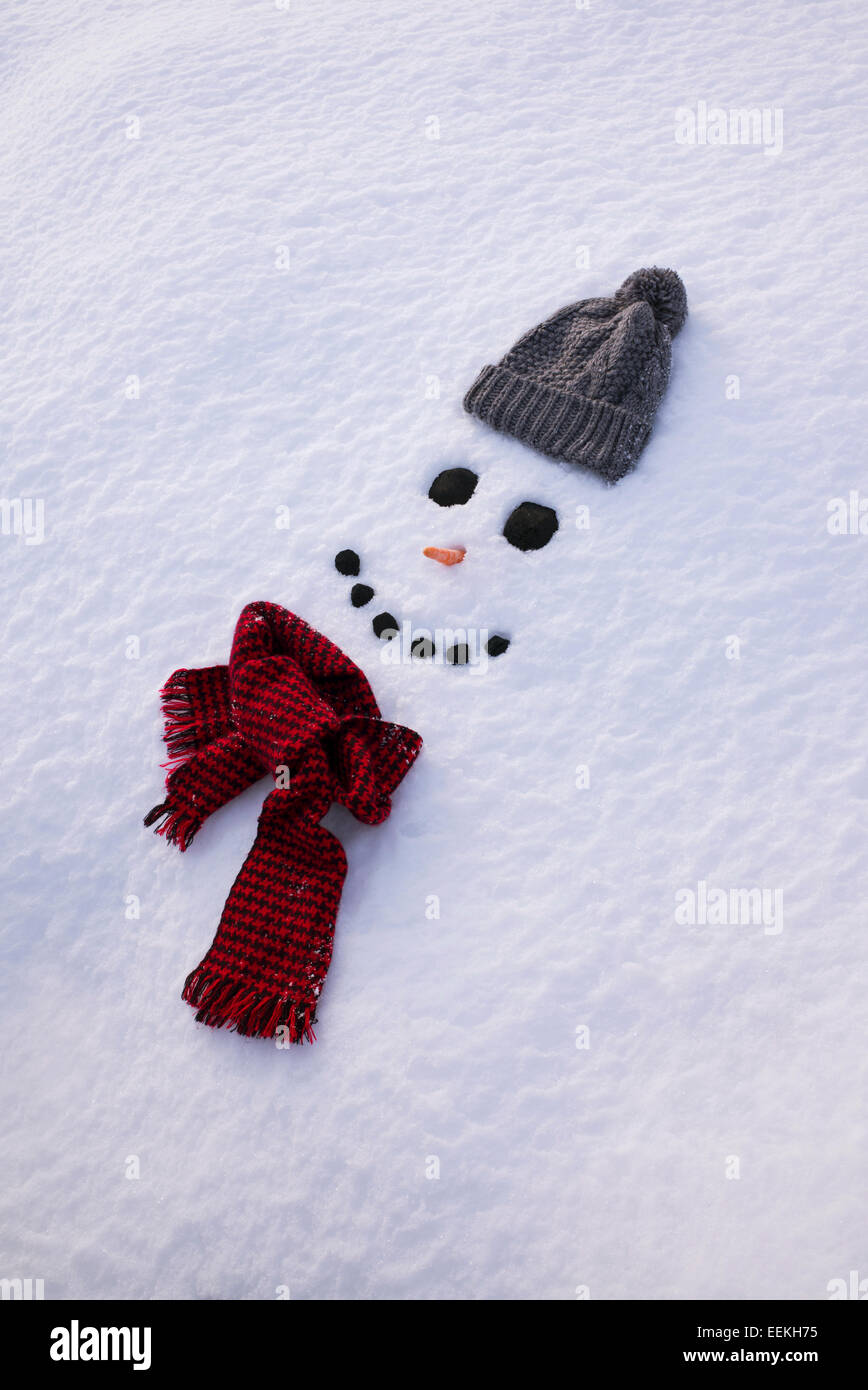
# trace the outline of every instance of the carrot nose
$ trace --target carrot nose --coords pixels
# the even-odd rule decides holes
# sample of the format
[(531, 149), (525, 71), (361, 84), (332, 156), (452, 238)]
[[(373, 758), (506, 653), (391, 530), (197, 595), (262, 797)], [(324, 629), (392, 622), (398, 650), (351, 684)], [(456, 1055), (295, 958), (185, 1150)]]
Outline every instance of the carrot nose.
[(462, 547), (444, 547), (428, 546), (423, 551), (423, 555), (447, 566), (452, 566), (462, 562), (466, 554), (466, 549)]

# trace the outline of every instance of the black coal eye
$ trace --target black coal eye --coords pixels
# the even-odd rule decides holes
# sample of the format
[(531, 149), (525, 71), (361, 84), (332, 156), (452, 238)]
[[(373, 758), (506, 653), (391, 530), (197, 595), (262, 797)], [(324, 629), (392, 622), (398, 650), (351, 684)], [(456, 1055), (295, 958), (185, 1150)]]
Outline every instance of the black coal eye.
[(503, 534), (509, 543), (523, 551), (538, 550), (547, 544), (558, 529), (558, 520), (554, 510), (544, 505), (529, 501), (525, 501), (515, 508), (508, 518), (503, 529)]
[(466, 504), (474, 493), (479, 477), (470, 469), (463, 467), (453, 467), (440, 472), (429, 487), (428, 497), (442, 508)]

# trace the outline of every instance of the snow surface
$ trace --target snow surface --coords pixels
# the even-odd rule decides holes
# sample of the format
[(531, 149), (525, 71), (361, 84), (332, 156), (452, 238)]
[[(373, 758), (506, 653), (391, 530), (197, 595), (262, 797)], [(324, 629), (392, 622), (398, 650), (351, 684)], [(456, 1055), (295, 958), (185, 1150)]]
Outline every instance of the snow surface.
[[(868, 1273), (866, 1236), (865, 535), (830, 535), (827, 504), (865, 483), (864, 338), (864, 7), (851, 3), (558, 3), (265, 0), (96, 0), (80, 8), (19, 2), (3, 6), (3, 498), (44, 501), (44, 542), (3, 534), (4, 884), (2, 1276), (44, 1278), (46, 1297), (299, 1298), (826, 1298), (829, 1280)], [(225, 661), (240, 607), (262, 597), (291, 607), (341, 645), (369, 674), (385, 716), (418, 728), (426, 746), (379, 829), (330, 812), (351, 864), (314, 1046), (287, 1050), (197, 1026), (179, 991), (211, 940), (268, 784), (261, 783), (213, 818), (184, 857), (141, 826), (162, 785), (158, 687), (175, 667)], [(614, 488), (536, 455), (464, 415), (460, 400), (476, 373), (542, 317), (652, 264), (678, 268), (691, 305), (652, 440), (634, 473)], [(383, 607), (424, 624), (485, 627), (511, 636), (511, 649), (482, 674), (436, 666), (384, 665), (365, 612), (352, 609), (332, 556), (354, 546)], [(677, 143), (675, 109), (698, 104), (782, 110), (784, 148)], [(700, 884), (783, 893), (783, 926), (678, 924), (675, 895)], [(556, 508), (561, 528), (544, 551), (520, 555), (499, 534), (507, 513), (526, 497)], [(472, 503), (447, 515), (425, 498), (433, 475), (453, 463), (481, 474)], [(467, 561), (448, 571), (421, 557), (424, 544), (465, 544)]]

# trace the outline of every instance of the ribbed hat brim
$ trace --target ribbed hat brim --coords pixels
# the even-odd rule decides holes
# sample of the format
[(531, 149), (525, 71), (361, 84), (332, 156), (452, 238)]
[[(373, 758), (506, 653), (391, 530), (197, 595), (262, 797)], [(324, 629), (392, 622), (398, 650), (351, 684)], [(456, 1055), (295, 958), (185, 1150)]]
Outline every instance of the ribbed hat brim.
[(511, 435), (547, 456), (573, 464), (589, 467), (610, 482), (619, 480), (634, 466), (650, 433), (650, 423), (636, 415), (611, 404), (575, 395), (538, 383), (503, 366), (485, 366), (464, 398), (464, 408), (497, 430)]

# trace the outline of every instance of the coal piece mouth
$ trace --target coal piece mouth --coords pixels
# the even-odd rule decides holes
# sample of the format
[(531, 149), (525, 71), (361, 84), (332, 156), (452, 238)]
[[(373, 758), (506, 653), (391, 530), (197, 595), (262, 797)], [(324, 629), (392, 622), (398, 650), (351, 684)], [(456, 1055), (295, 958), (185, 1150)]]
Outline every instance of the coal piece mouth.
[[(472, 630), (465, 627), (435, 628), (434, 631), (422, 627), (416, 637), (411, 636), (410, 653), (415, 659), (437, 661), (439, 650), (435, 637), (437, 633), (468, 634)], [(372, 631), (379, 641), (392, 641), (401, 634), (402, 625), (389, 610), (381, 610), (371, 620)], [(443, 652), (442, 658), (447, 665), (461, 666), (474, 664), (470, 642), (455, 641)], [(360, 556), (352, 549), (344, 549), (337, 554), (334, 561), (337, 572), (345, 577), (357, 578), (361, 570)], [(367, 607), (376, 597), (375, 590), (368, 584), (360, 581), (353, 584), (350, 593), (350, 601), (355, 608)], [(493, 659), (500, 656), (510, 647), (510, 639), (496, 632), (487, 638), (485, 645), (486, 656)]]
[[(437, 645), (437, 634), (447, 633), (453, 635), (468, 634), (473, 630), (466, 627), (445, 627), (430, 629), (422, 626), (418, 631), (418, 635), (412, 635), (414, 629), (411, 623), (410, 653), (415, 659), (436, 661), (441, 648)], [(455, 641), (443, 651), (442, 661), (449, 665), (462, 666), (474, 664), (474, 650), (477, 663), (482, 649), (479, 641), (473, 646), (467, 641)], [(371, 621), (372, 632), (380, 641), (389, 642), (401, 636), (402, 626), (391, 612), (384, 610), (375, 615)], [(484, 647), (487, 658), (498, 658), (510, 647), (510, 639), (500, 634), (496, 633), (487, 637)]]

